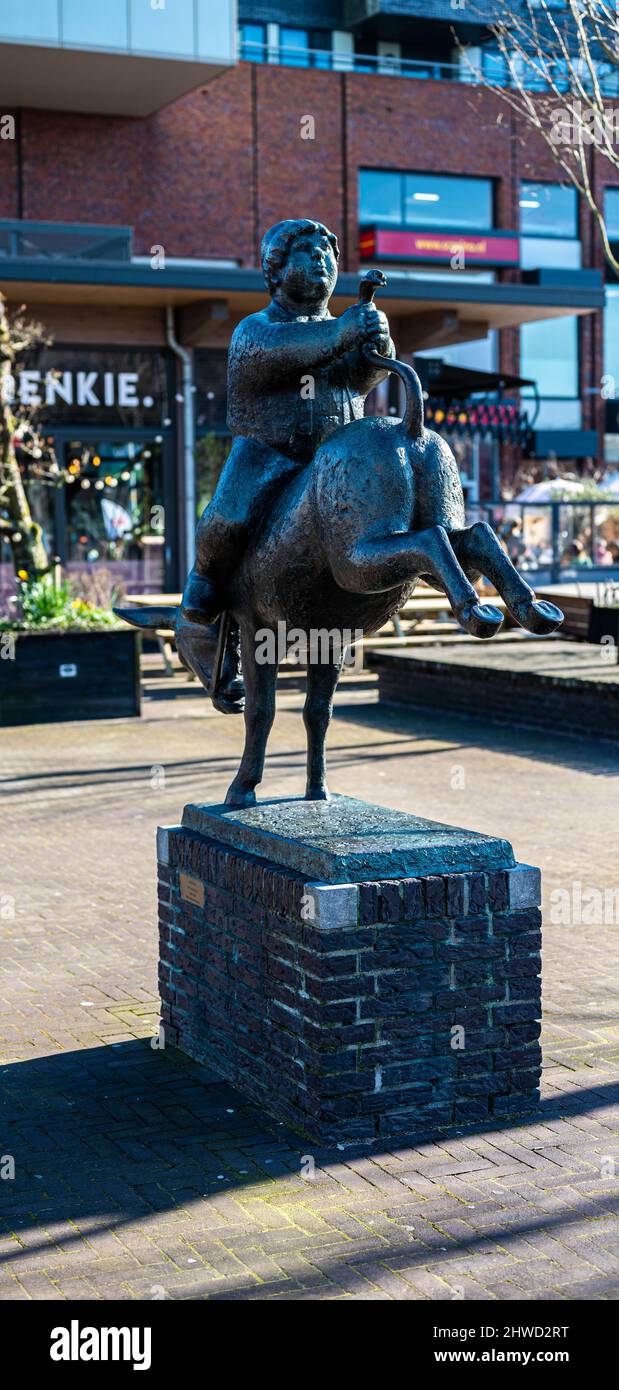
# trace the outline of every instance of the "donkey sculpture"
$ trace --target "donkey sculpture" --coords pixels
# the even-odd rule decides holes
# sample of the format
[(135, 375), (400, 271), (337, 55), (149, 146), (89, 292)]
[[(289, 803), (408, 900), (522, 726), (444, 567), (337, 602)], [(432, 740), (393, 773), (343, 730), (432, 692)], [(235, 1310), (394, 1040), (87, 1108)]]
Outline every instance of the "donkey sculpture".
[[(467, 527), (459, 471), (451, 449), (439, 435), (425, 428), (421, 381), (410, 365), (380, 356), (369, 344), (364, 350), (370, 361), (399, 375), (405, 384), (404, 418), (368, 417), (341, 426), (318, 448), (312, 461), (282, 488), (270, 512), (251, 541), (229, 586), (215, 669), (222, 664), (225, 633), (238, 626), (245, 688), (245, 746), (240, 765), (226, 796), (226, 805), (241, 808), (255, 803), (255, 787), (261, 782), (268, 738), (275, 715), (277, 661), (259, 661), (257, 633), (276, 632), (282, 622), (288, 630), (374, 633), (401, 609), (421, 578), (444, 592), (461, 627), (479, 639), (496, 635), (504, 619), (497, 606), (480, 601), (472, 583), (483, 574), (495, 587), (516, 623), (534, 633), (547, 635), (561, 624), (564, 614), (551, 603), (539, 600), (512, 564), (489, 525), (481, 521)], [(343, 659), (341, 648), (328, 660), (308, 661), (304, 719), (307, 735), (307, 800), (327, 800), (325, 742)], [(180, 659), (193, 670), (210, 694), (214, 694), (209, 633), (175, 610), (176, 638)], [(170, 610), (143, 608), (117, 611), (129, 621), (143, 627), (170, 625)], [(362, 281), (361, 296), (366, 302), (385, 279), (381, 272), (372, 272)]]

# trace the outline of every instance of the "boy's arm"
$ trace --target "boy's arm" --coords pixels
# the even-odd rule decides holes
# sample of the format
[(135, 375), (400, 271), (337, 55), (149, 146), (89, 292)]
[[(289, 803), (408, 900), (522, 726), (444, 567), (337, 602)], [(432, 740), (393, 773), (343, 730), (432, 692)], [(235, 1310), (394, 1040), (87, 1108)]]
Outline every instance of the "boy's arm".
[[(347, 354), (335, 362), (330, 373), (330, 380), (335, 384), (347, 387), (357, 394), (365, 396), (384, 379), (388, 372), (369, 362), (361, 348)], [(393, 359), (396, 355), (394, 343), (389, 337), (388, 350), (382, 354), (386, 357)]]
[(368, 305), (355, 304), (338, 318), (326, 318), (314, 321), (270, 322), (260, 316), (241, 322), (233, 334), (229, 352), (229, 372), (239, 372), (244, 395), (289, 380), (297, 380), (301, 376), (326, 367), (347, 353), (356, 353), (366, 333)]

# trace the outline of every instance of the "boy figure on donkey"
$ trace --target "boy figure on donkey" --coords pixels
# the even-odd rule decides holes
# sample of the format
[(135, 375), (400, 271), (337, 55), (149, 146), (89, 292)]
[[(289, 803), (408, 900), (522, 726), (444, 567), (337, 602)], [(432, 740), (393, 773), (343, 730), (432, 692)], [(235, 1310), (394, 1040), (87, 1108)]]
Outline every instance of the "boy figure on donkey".
[[(268, 307), (243, 319), (232, 336), (228, 360), (228, 423), (235, 438), (216, 490), (197, 527), (195, 563), (185, 586), (177, 626), (177, 645), (201, 679), (209, 675), (204, 665), (204, 631), (225, 608), (227, 579), (238, 564), (251, 535), (269, 509), (282, 483), (308, 463), (321, 443), (338, 427), (363, 415), (365, 396), (387, 375), (367, 361), (362, 348), (367, 342), (383, 355), (395, 357), (386, 317), (371, 303), (356, 303), (335, 319), (327, 308), (336, 283), (339, 252), (336, 236), (320, 223), (302, 219), (281, 221), (266, 231), (261, 248), (262, 270), (272, 298)], [(237, 650), (232, 642), (214, 703), (228, 712), (239, 708), (242, 691)]]

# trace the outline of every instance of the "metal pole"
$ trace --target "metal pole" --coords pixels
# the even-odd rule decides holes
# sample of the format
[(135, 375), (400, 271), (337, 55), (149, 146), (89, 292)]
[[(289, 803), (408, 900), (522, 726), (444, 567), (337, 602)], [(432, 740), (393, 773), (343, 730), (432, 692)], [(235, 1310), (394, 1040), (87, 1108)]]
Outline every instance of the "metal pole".
[(180, 344), (175, 336), (174, 311), (171, 305), (166, 307), (166, 317), (167, 339), (170, 349), (181, 359), (182, 369), (183, 420), (183, 469), (182, 488), (184, 531), (184, 549), (186, 569), (187, 574), (192, 569), (195, 557), (196, 502), (195, 451), (194, 399), (194, 387), (192, 353)]
[(552, 513), (552, 583), (558, 583), (560, 579), (560, 561), (559, 546), (560, 514), (559, 510), (560, 506), (559, 502), (554, 501), (551, 503)]

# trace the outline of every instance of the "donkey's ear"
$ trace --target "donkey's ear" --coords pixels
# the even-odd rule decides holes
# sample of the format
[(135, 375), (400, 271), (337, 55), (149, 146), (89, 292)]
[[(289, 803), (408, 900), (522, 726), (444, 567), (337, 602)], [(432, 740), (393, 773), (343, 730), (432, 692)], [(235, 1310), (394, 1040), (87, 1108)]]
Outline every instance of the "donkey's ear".
[(170, 629), (174, 628), (179, 609), (175, 606), (140, 605), (132, 608), (114, 608), (113, 612), (126, 622), (134, 626), (145, 629), (155, 629), (159, 628)]

